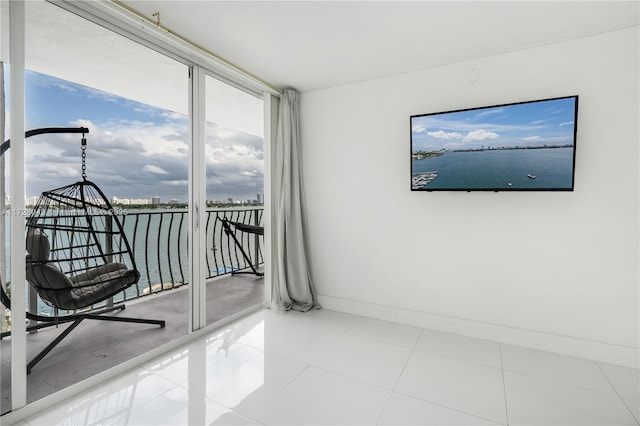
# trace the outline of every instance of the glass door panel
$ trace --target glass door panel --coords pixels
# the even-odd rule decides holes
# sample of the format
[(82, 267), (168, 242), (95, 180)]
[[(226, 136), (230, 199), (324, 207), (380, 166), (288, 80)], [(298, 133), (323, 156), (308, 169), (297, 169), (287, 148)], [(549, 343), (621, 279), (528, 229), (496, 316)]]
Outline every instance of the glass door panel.
[(207, 296), (207, 325), (260, 303), (264, 301), (264, 285), (262, 275), (264, 261), (263, 252), (264, 150), (263, 122), (264, 118), (262, 99), (213, 77), (205, 76), (206, 96), (206, 124), (205, 131), (207, 222), (206, 232)]
[[(183, 64), (44, 1), (26, 1), (26, 129), (67, 128), (64, 133), (45, 133), (26, 140), (26, 188), (29, 219), (50, 245), (50, 253), (46, 261), (58, 278), (44, 280), (28, 272), (33, 268), (27, 259), (27, 274), (29, 281), (29, 311), (45, 317), (64, 319), (90, 311), (105, 312), (100, 315), (165, 321), (165, 328), (158, 323), (126, 322), (86, 319), (31, 368), (27, 381), (28, 402), (34, 401), (128, 360), (188, 333), (189, 303), (187, 284), (189, 258), (186, 245), (189, 232), (187, 220), (189, 131), (188, 106), (188, 67)], [(72, 322), (67, 322), (57, 327), (48, 327), (27, 336), (27, 359), (32, 360)], [(88, 288), (82, 295), (63, 302), (47, 294), (43, 287), (63, 281), (65, 277)], [(73, 185), (73, 190), (87, 189), (84, 173), (88, 181), (94, 182), (100, 191), (74, 196), (57, 188)], [(27, 252), (33, 257), (36, 252), (44, 240), (40, 236), (37, 243), (27, 239)], [(86, 145), (83, 150), (81, 128), (86, 128)], [(113, 409), (127, 412), (124, 404)], [(47, 191), (56, 195), (45, 201)], [(126, 310), (116, 309), (126, 303)]]

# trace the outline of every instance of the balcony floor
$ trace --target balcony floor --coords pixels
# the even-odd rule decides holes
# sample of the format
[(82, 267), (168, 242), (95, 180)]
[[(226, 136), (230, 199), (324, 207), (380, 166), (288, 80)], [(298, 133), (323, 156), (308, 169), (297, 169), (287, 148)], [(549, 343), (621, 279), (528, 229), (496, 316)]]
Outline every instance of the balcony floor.
[[(153, 325), (85, 320), (54, 349), (34, 367), (27, 380), (27, 402), (32, 402), (117, 365), (188, 333), (188, 287), (184, 287), (126, 303), (128, 308), (113, 315), (166, 320), (166, 327), (162, 328)], [(207, 323), (209, 324), (262, 302), (264, 298), (263, 278), (248, 274), (222, 276), (207, 282)], [(4, 413), (10, 410), (10, 337), (1, 341), (1, 409)], [(58, 328), (52, 327), (27, 335), (27, 359), (31, 359), (60, 333), (66, 323)]]

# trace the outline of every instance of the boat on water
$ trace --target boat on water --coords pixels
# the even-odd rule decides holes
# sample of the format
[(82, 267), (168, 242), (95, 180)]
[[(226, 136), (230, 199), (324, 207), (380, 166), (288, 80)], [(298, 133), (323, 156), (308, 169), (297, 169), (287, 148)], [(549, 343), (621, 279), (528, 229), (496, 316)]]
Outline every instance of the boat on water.
[(526, 175), (528, 176), (528, 178), (532, 179), (536, 179), (536, 176), (531, 174)]
[(429, 183), (438, 177), (438, 171), (432, 171), (430, 172), (414, 173), (412, 176), (412, 190), (422, 189)]

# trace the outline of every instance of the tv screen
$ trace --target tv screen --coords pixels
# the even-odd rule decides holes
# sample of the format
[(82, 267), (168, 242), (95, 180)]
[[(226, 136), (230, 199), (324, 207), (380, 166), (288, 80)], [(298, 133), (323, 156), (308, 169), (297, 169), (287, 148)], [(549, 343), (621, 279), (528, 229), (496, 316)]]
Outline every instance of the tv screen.
[(574, 187), (574, 176), (578, 96), (564, 97), (411, 116), (411, 191), (572, 191)]

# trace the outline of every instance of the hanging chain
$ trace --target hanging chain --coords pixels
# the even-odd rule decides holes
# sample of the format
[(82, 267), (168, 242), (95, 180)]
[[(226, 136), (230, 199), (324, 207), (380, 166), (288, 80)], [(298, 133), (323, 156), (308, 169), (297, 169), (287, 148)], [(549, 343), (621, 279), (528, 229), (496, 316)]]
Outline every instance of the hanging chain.
[(82, 161), (82, 177), (85, 182), (87, 178), (86, 171), (86, 139), (83, 132), (81, 141)]

